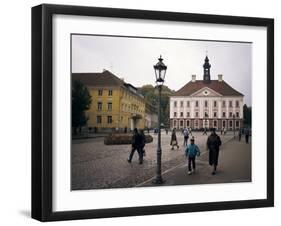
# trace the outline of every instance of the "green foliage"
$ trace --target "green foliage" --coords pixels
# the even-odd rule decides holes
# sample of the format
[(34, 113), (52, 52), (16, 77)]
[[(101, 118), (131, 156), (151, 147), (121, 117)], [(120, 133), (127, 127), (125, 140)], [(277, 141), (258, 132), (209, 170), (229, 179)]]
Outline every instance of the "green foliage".
[[(174, 92), (166, 86), (163, 86), (162, 88), (161, 103), (161, 124), (162, 122), (165, 126), (169, 126), (169, 121), (170, 123), (169, 116), (169, 108), (170, 110), (169, 102), (171, 94)], [(158, 89), (151, 85), (144, 85), (139, 89), (140, 93), (144, 96), (146, 101), (156, 107), (158, 106)]]
[(245, 104), (244, 103), (243, 110), (243, 116), (244, 116), (243, 120), (244, 126), (250, 126), (251, 128), (252, 122), (252, 107), (249, 107)]
[(77, 128), (84, 126), (87, 123), (88, 119), (86, 116), (85, 111), (90, 109), (92, 99), (88, 90), (86, 86), (85, 86), (79, 81), (74, 81), (72, 84), (72, 127), (74, 130), (74, 134), (78, 133), (77, 132)]

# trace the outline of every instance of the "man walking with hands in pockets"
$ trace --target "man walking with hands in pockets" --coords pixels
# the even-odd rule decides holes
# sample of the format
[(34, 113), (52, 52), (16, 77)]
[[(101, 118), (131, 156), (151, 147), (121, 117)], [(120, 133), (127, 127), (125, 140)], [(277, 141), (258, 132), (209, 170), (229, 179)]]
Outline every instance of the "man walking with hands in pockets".
[(217, 170), (218, 160), (219, 154), (219, 150), (221, 145), (221, 141), (220, 137), (216, 134), (215, 129), (213, 127), (211, 135), (208, 137), (207, 142), (207, 148), (209, 151), (209, 165), (213, 166), (213, 170), (212, 175), (215, 175)]

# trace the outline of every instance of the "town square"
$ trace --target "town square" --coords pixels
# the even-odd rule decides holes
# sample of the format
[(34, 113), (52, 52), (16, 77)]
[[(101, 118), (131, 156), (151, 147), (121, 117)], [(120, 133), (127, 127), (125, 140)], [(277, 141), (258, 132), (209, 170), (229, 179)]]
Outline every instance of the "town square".
[[(241, 43), (191, 42), (181, 41), (180, 45), (162, 40), (157, 43), (163, 49), (167, 48), (172, 53), (173, 47), (186, 46), (192, 47), (197, 45), (198, 62), (189, 67), (190, 74), (184, 76), (178, 75), (178, 69), (173, 68), (179, 58), (175, 54), (174, 61), (159, 54), (150, 65), (151, 75), (147, 80), (146, 66), (142, 69), (137, 62), (127, 58), (131, 64), (125, 72), (121, 73), (122, 68), (119, 64), (119, 59), (113, 58), (109, 60), (115, 53), (106, 56), (107, 49), (119, 42), (127, 41), (128, 46), (138, 43), (151, 48), (150, 40), (137, 39), (118, 37), (99, 37), (92, 36), (88, 38), (76, 36), (73, 40), (74, 55), (72, 60), (74, 70), (71, 75), (72, 85), (72, 134), (71, 157), (71, 190), (78, 190), (160, 186), (248, 182), (252, 181), (251, 162), (251, 72), (251, 66), (246, 63), (251, 61), (251, 43)], [(88, 50), (91, 55), (92, 43), (104, 45), (105, 49), (92, 55), (102, 66), (102, 71), (99, 67), (91, 66), (91, 61), (87, 60), (90, 66), (84, 66), (83, 56)], [(130, 56), (139, 53), (129, 48), (124, 50)], [(135, 67), (140, 76), (136, 76), (129, 71)], [(245, 52), (245, 59), (240, 59), (241, 50)], [(87, 50), (78, 48), (81, 44), (87, 46)], [(138, 50), (142, 55), (151, 57), (151, 55)], [(209, 48), (214, 52), (211, 56), (208, 52)], [(218, 62), (219, 54), (223, 62)], [(120, 58), (124, 57), (116, 50)], [(213, 75), (211, 68), (215, 71)]]
[[(72, 154), (72, 190), (103, 188), (115, 188), (145, 186), (153, 186), (152, 180), (154, 177), (156, 160), (155, 160), (157, 144), (156, 142), (157, 138), (157, 134), (152, 134), (154, 142), (145, 146), (146, 155), (142, 165), (138, 164), (138, 157), (135, 155), (130, 165), (126, 160), (131, 150), (131, 145), (104, 145), (103, 137), (95, 137), (82, 140), (80, 139), (73, 141)], [(249, 164), (251, 157), (251, 143), (247, 144), (244, 137), (239, 143), (238, 135), (234, 138), (233, 132), (222, 136), (222, 144), (220, 160), (221, 162), (218, 169), (218, 173), (214, 179), (211, 174), (211, 168), (208, 164), (208, 154), (206, 148), (206, 144), (207, 136), (202, 134), (202, 132), (193, 132), (197, 144), (202, 151), (201, 155), (197, 161), (197, 171), (193, 176), (188, 176), (188, 171), (186, 158), (184, 155), (183, 136), (179, 131), (179, 149), (171, 150), (170, 145), (170, 131), (167, 135), (166, 132), (162, 131), (162, 157), (163, 177), (166, 185), (175, 185), (194, 184), (236, 182), (251, 181), (251, 164)]]

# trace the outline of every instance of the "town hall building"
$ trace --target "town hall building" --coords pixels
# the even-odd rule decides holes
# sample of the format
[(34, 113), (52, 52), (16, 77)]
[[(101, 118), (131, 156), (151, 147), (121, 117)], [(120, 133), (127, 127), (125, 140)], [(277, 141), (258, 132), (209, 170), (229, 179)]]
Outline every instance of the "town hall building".
[(194, 129), (213, 128), (220, 130), (224, 128), (228, 130), (238, 129), (242, 127), (243, 119), (243, 101), (244, 95), (233, 88), (223, 80), (223, 75), (219, 74), (217, 80), (211, 80), (210, 70), (211, 66), (207, 55), (203, 67), (203, 80), (196, 80), (196, 75), (192, 75), (192, 79), (185, 85), (170, 97), (170, 124), (171, 128), (181, 129), (186, 127)]

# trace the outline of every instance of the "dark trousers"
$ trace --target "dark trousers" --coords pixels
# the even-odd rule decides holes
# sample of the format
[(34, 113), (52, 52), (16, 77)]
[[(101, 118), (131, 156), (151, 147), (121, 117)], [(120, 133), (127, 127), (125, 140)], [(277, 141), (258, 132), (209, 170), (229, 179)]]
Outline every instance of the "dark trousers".
[(143, 161), (143, 152), (141, 148), (139, 147), (132, 147), (131, 153), (130, 154), (128, 160), (131, 161), (136, 150), (137, 150), (139, 157), (139, 162), (142, 163)]
[(195, 169), (195, 156), (193, 157), (188, 157), (188, 170), (191, 171), (191, 165), (192, 163), (192, 168)]
[(184, 136), (184, 144), (182, 145), (187, 146), (188, 140), (188, 136)]
[(245, 135), (246, 144), (247, 143), (249, 142), (249, 135)]

